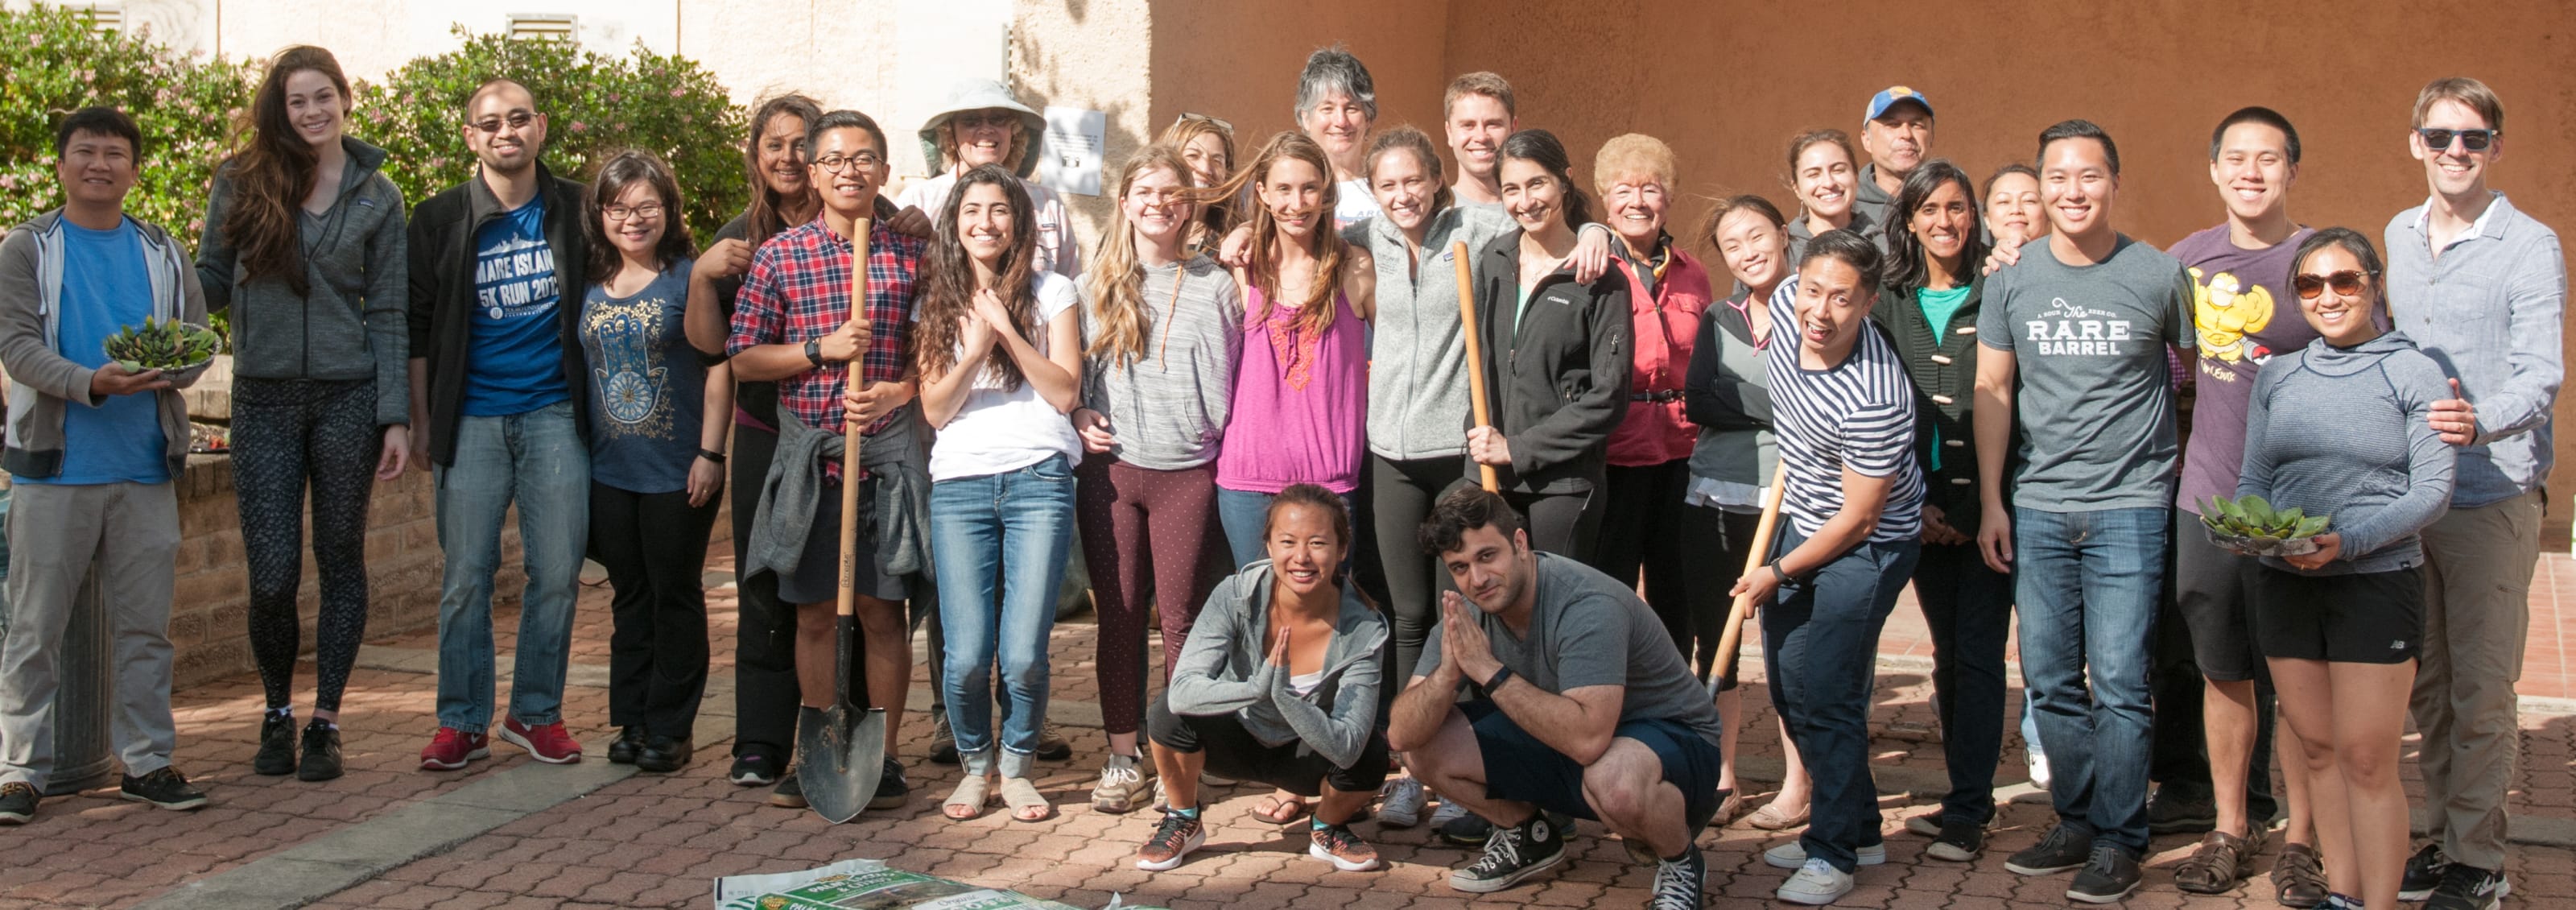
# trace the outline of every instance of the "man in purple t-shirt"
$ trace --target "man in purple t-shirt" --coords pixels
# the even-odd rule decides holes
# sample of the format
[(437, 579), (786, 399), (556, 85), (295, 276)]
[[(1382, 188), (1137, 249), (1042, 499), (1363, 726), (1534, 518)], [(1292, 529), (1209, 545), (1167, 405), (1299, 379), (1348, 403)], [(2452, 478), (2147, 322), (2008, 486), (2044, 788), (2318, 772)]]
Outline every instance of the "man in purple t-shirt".
[[(2315, 337), (2289, 287), (2292, 253), (2311, 232), (2288, 214), (2287, 196), (2298, 174), (2301, 144), (2293, 125), (2269, 107), (2246, 107), (2225, 117), (2212, 135), (2210, 175), (2228, 214), (2225, 223), (2191, 234), (2168, 251), (2186, 266), (2194, 285), (2194, 321), (2198, 340), (2193, 407), (2177, 498), (2174, 595), (2200, 685), (2186, 672), (2166, 674), (2157, 694), (2158, 771), (2159, 788), (2148, 815), (2155, 830), (2211, 830), (2193, 856), (2174, 872), (2178, 888), (2197, 893), (2225, 893), (2237, 887), (2239, 860), (2261, 851), (2269, 825), (2248, 818), (2268, 819), (2276, 803), (2264, 780), (2262, 749), (2272, 737), (2270, 680), (2254, 644), (2250, 616), (2256, 562), (2218, 549), (2195, 525), (2213, 495), (2233, 495), (2237, 483), (2254, 378), (2265, 359), (2297, 351)], [(2289, 845), (2274, 874), (2282, 886), (2301, 885), (2298, 852), (2314, 859), (2308, 819), (2294, 812), (2285, 835)], [(2286, 787), (2304, 792), (2299, 751), (2285, 729), (2279, 742)], [(2205, 733), (2206, 757), (2195, 746)]]

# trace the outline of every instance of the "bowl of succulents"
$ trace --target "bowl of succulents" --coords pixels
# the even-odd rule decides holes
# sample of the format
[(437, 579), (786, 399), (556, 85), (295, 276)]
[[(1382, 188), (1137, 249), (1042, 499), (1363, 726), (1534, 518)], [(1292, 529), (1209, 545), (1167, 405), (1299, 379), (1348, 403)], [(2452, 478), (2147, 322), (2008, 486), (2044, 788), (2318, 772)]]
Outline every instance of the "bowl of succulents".
[(147, 318), (142, 326), (128, 326), (105, 340), (104, 349), (109, 359), (130, 371), (160, 370), (164, 378), (176, 382), (186, 382), (202, 372), (222, 349), (223, 338), (207, 327), (174, 320), (164, 321)]
[(2320, 549), (2314, 538), (2326, 532), (2331, 520), (2329, 516), (2307, 516), (2297, 507), (2279, 511), (2259, 496), (2249, 495), (2233, 499), (2223, 496), (2212, 496), (2201, 518), (2210, 540), (2219, 547), (2241, 555), (2260, 557), (2284, 557), (2310, 554)]

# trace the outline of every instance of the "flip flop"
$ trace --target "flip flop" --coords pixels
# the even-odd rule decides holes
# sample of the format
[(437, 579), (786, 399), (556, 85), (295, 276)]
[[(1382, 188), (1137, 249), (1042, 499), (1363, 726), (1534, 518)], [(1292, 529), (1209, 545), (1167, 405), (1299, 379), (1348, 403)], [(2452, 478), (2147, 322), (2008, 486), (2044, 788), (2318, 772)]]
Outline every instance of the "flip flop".
[[(1003, 779), (1001, 786), (1001, 796), (1013, 819), (1024, 822), (1038, 822), (1053, 818), (1056, 813), (1054, 806), (1038, 789), (1030, 779), (1021, 777), (1008, 777)], [(1028, 814), (1031, 809), (1042, 810), (1042, 814), (1032, 815)]]
[(990, 779), (982, 775), (969, 775), (961, 780), (956, 788), (942, 804), (942, 815), (952, 821), (964, 821), (971, 820), (981, 815), (990, 800)]
[(1257, 818), (1278, 825), (1289, 825), (1301, 819), (1309, 812), (1309, 807), (1303, 798), (1292, 795), (1282, 798), (1279, 794), (1265, 795), (1254, 813)]

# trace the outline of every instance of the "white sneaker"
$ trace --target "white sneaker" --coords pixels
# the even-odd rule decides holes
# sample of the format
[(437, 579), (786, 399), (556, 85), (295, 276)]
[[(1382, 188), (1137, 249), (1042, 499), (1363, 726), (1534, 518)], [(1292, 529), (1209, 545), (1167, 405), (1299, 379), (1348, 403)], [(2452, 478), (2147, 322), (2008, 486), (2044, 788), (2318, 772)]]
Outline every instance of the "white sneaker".
[(1410, 828), (1419, 824), (1422, 810), (1427, 798), (1426, 790), (1418, 779), (1410, 777), (1400, 777), (1389, 781), (1382, 794), (1378, 815), (1379, 826), (1387, 828)]
[[(1799, 869), (1822, 860), (1811, 860), (1800, 841), (1792, 841), (1763, 851), (1763, 859), (1766, 864), (1777, 868), (1790, 869)], [(1883, 865), (1886, 861), (1886, 846), (1882, 843), (1859, 848), (1856, 852), (1857, 865)]]
[(1466, 808), (1456, 802), (1444, 799), (1433, 811), (1428, 825), (1436, 831), (1452, 821), (1470, 814)]
[(2030, 784), (2042, 791), (2049, 791), (2052, 774), (2044, 754), (2032, 749), (2026, 755), (2026, 762)]
[(1854, 889), (1853, 875), (1837, 870), (1821, 858), (1806, 861), (1795, 874), (1782, 884), (1775, 892), (1777, 899), (1791, 903), (1822, 906), (1831, 904)]

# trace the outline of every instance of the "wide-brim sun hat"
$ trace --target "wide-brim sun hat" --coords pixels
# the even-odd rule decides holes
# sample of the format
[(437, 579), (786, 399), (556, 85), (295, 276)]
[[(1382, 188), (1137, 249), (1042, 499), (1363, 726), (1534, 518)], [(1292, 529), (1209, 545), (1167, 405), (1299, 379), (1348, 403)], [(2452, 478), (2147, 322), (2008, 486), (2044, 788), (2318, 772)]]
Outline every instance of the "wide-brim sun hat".
[(1045, 131), (1045, 120), (1041, 114), (1020, 102), (1001, 81), (987, 78), (966, 78), (954, 83), (938, 111), (929, 117), (918, 132), (926, 162), (933, 174), (945, 172), (947, 166), (939, 148), (938, 131), (958, 114), (973, 111), (995, 109), (1009, 110), (1017, 114), (1024, 127), (1025, 136), (1019, 160), (1013, 163), (1014, 172), (1025, 179), (1034, 172)]

